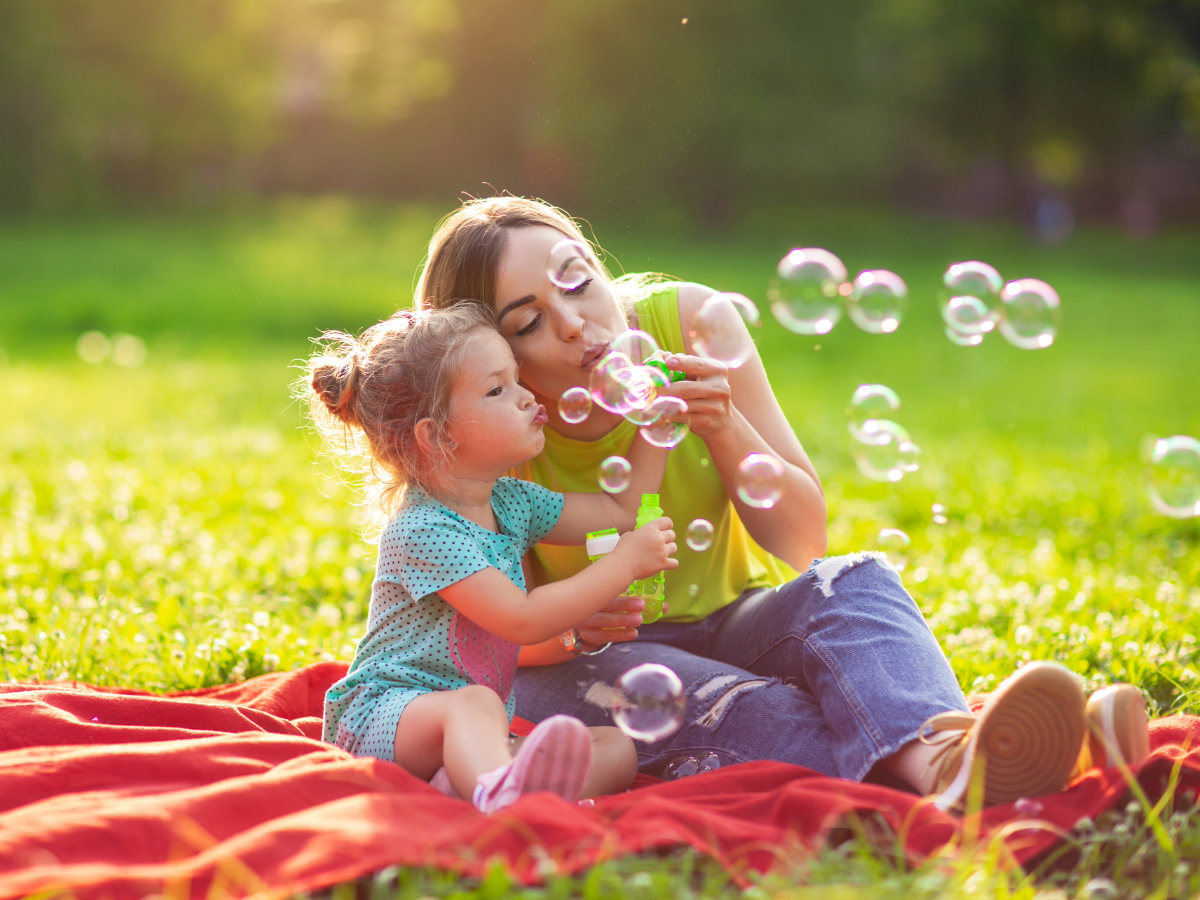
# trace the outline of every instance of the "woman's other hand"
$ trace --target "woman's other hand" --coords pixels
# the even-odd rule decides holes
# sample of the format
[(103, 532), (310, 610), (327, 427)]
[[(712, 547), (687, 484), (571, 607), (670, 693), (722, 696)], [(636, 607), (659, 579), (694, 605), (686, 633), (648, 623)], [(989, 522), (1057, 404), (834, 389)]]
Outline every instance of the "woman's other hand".
[(642, 624), (642, 613), (646, 607), (642, 597), (621, 595), (613, 599), (602, 609), (577, 626), (582, 641), (589, 644), (600, 645), (610, 642), (624, 642), (634, 640), (638, 634), (637, 628)]
[(670, 369), (688, 374), (688, 380), (674, 383), (660, 389), (659, 393), (670, 394), (684, 400), (688, 405), (688, 421), (691, 432), (703, 437), (713, 434), (729, 426), (732, 419), (732, 406), (728, 367), (724, 363), (692, 355), (672, 354), (665, 361)]

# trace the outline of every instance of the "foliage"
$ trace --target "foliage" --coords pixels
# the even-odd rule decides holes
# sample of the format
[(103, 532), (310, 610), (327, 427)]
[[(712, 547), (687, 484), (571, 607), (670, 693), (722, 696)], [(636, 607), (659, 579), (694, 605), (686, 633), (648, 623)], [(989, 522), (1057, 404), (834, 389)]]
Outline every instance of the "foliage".
[(1200, 7), (1195, 0), (856, 0), (818, 5), (759, 0), (731, 4), (712, 0), (616, 0), (603, 4), (564, 0), (113, 0), (100, 6), (76, 0), (0, 1), (0, 205), (17, 208), (88, 205), (108, 197), (206, 200), (249, 190), (340, 190), (417, 197), (481, 191), (481, 184), (628, 211), (669, 210), (723, 225), (758, 207), (802, 198), (891, 197), (962, 213), (1015, 212), (1028, 194), (1057, 188), (1100, 197), (1091, 208), (1112, 214), (1115, 200), (1132, 197), (1185, 211), (1196, 204), (1196, 136), (1200, 123)]
[[(69, 679), (169, 690), (212, 684), (351, 654), (365, 622), (374, 549), (360, 539), (353, 492), (320, 465), (286, 389), (309, 337), (322, 327), (363, 327), (408, 301), (411, 276), (437, 213), (417, 208), (382, 210), (328, 201), (294, 204), (232, 222), (123, 219), (84, 224), (0, 228), (0, 366), (6, 385), (6, 424), (0, 431), (0, 680)], [(795, 337), (768, 320), (756, 336), (780, 401), (822, 474), (831, 505), (831, 552), (869, 547), (881, 527), (901, 527), (914, 539), (904, 578), (968, 691), (986, 689), (1026, 659), (1059, 658), (1093, 685), (1124, 679), (1142, 688), (1156, 713), (1200, 712), (1195, 635), (1200, 631), (1200, 533), (1197, 522), (1156, 517), (1148, 506), (1137, 446), (1145, 432), (1200, 434), (1194, 337), (1199, 329), (1192, 234), (1137, 247), (1104, 232), (1086, 232), (1067, 248), (1033, 248), (1005, 229), (952, 227), (863, 214), (813, 213), (726, 240), (600, 235), (628, 270), (660, 268), (761, 299), (775, 258), (793, 242), (830, 246), (855, 267), (890, 266), (909, 280), (914, 307), (895, 336), (867, 336), (845, 321), (822, 339)], [(746, 893), (747, 900), (812, 896), (1076, 897), (1093, 878), (1114, 878), (1125, 896), (1190, 896), (1196, 889), (1200, 820), (1187, 810), (1158, 810), (1171, 849), (1149, 841), (1153, 819), (1142, 807), (1114, 813), (1075, 834), (1077, 854), (1026, 879), (988, 848), (966, 848), (911, 871), (898, 866), (870, 835), (795, 861)], [(1063, 295), (1066, 322), (1053, 349), (1024, 353), (991, 336), (979, 349), (956, 348), (944, 339), (932, 299), (944, 265), (981, 255), (1011, 276), (1045, 276)], [(479, 885), (422, 871), (389, 872), (362, 888), (382, 896), (733, 896), (740, 892), (706, 863), (676, 856), (609, 863), (540, 888), (516, 889), (497, 873)], [(889, 383), (902, 397), (901, 419), (924, 449), (922, 470), (894, 486), (865, 482), (853, 467), (843, 420), (845, 401), (859, 382)], [(141, 368), (84, 364), (71, 349), (81, 330), (140, 333), (151, 351)], [(930, 521), (934, 502), (948, 506), (947, 524)]]

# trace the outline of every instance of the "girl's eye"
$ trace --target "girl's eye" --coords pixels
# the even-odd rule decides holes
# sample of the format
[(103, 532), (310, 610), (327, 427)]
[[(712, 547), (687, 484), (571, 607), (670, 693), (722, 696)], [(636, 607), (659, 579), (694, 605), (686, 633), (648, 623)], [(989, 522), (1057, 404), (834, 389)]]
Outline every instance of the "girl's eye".
[(486, 396), (491, 397), (498, 396), (502, 394), (503, 388), (500, 386), (496, 386), (490, 390)]

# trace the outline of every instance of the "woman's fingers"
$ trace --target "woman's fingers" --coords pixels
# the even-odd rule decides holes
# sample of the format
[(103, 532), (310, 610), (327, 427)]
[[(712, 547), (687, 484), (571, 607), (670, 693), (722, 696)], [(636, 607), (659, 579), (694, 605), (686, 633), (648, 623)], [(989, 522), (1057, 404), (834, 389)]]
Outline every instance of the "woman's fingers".
[(723, 363), (697, 356), (685, 354), (671, 354), (666, 358), (666, 363), (669, 368), (679, 371), (696, 378), (703, 378), (715, 375), (728, 375), (728, 366)]
[(579, 632), (581, 641), (594, 645), (602, 645), (612, 642), (612, 643), (632, 641), (637, 638), (638, 632), (636, 628), (627, 628), (607, 630), (586, 628), (580, 627)]

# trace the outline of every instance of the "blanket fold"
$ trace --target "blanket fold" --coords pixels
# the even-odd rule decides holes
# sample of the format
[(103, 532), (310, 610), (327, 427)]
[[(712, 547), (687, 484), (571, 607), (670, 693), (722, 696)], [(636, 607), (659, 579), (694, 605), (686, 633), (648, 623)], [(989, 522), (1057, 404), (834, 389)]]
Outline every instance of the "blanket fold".
[[(835, 826), (872, 814), (904, 838), (905, 851), (918, 860), (961, 838), (961, 822), (908, 793), (824, 777), (806, 769), (774, 762), (744, 764), (669, 783), (647, 783), (630, 792), (579, 806), (547, 794), (533, 794), (495, 815), (485, 816), (463, 801), (449, 799), (393, 764), (353, 756), (319, 741), (324, 690), (345, 673), (345, 664), (330, 662), (223, 686), (170, 694), (69, 684), (0, 684), (0, 900), (62, 890), (81, 898), (206, 897), (215, 889), (231, 896), (284, 897), (360, 877), (392, 865), (431, 865), (480, 876), (492, 860), (502, 860), (514, 877), (531, 884), (551, 872), (574, 872), (619, 855), (688, 845), (716, 858), (739, 880), (812, 851)], [(1176, 716), (1152, 724), (1152, 758), (1139, 770), (1138, 780), (1153, 799), (1172, 785), (1191, 804), (1200, 786), (1200, 722), (1196, 717)], [(1021, 805), (1022, 813), (1066, 830), (1126, 799), (1128, 787), (1117, 771), (1092, 770), (1063, 792)], [(979, 818), (982, 834), (1002, 834), (1016, 862), (1028, 862), (1051, 850), (1060, 838), (1036, 823), (1014, 831), (1017, 809), (1010, 805), (988, 810)]]

